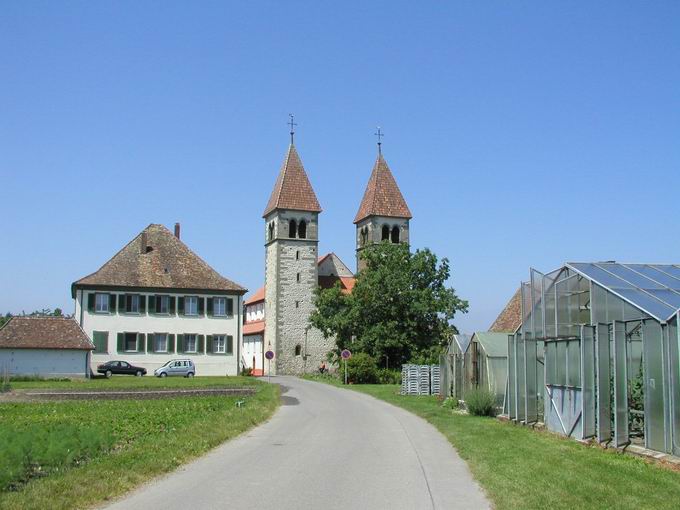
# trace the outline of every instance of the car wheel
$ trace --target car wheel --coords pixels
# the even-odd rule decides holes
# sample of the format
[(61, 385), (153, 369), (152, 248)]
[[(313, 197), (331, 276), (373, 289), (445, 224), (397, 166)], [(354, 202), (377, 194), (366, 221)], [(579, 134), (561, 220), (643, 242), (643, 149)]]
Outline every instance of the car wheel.
[(105, 373), (105, 377), (107, 378), (111, 378), (112, 377), (112, 373), (111, 370), (107, 370)]
[(190, 372), (187, 375), (188, 378), (192, 378), (194, 377), (194, 373)]
[(135, 375), (137, 376), (135, 377), (141, 377), (143, 375), (141, 371), (137, 371)]
[(167, 373), (163, 372), (160, 375), (160, 377), (164, 378), (167, 377)]

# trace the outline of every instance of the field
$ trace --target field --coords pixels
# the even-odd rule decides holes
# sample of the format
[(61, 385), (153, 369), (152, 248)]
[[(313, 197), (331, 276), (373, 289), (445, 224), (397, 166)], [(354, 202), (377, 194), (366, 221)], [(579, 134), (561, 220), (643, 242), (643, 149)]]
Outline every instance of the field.
[[(12, 403), (0, 403), (0, 509), (83, 508), (115, 497), (153, 477), (169, 471), (270, 417), (278, 405), (278, 387), (242, 377), (185, 379), (177, 378), (157, 379), (151, 378), (115, 377), (109, 380), (51, 382), (47, 381), (13, 382), (12, 390), (33, 389), (91, 390), (228, 387), (255, 387), (256, 393), (246, 397), (218, 396), (183, 397), (157, 400), (112, 400)], [(245, 402), (240, 408), (235, 403), (240, 400)]]
[[(540, 432), (491, 418), (476, 417), (443, 407), (436, 397), (401, 396), (397, 385), (352, 385), (347, 388), (365, 393), (403, 408), (426, 419), (442, 432), (458, 451), (497, 509), (565, 509), (586, 508), (609, 509), (677, 509), (680, 501), (680, 472), (635, 457), (586, 445), (545, 432)], [(339, 385), (337, 381), (323, 381)]]

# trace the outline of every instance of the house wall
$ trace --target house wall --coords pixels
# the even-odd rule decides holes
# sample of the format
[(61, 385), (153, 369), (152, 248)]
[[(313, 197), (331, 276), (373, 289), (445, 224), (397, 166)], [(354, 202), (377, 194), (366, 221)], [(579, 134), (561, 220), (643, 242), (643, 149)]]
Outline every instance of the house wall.
[(246, 321), (248, 322), (260, 320), (263, 320), (265, 315), (264, 310), (264, 306), (265, 306), (264, 302), (260, 302), (246, 306)]
[(263, 360), (263, 334), (255, 334), (253, 335), (245, 335), (243, 338), (243, 355), (245, 366), (254, 369), (264, 369), (263, 365), (266, 365), (266, 360)]
[[(75, 304), (75, 317), (87, 335), (94, 340), (94, 331), (108, 331), (108, 353), (92, 353), (91, 364), (94, 372), (98, 364), (117, 359), (123, 359), (135, 365), (144, 367), (151, 373), (170, 359), (177, 358), (191, 359), (196, 366), (197, 376), (206, 375), (238, 375), (240, 348), (242, 344), (242, 297), (238, 295), (218, 296), (231, 298), (234, 303), (232, 316), (223, 317), (207, 316), (188, 316), (173, 314), (130, 314), (117, 312), (107, 313), (90, 312), (87, 308), (88, 294), (97, 292), (97, 290), (77, 290)], [(233, 354), (198, 354), (177, 353), (176, 341), (174, 351), (165, 353), (139, 352), (117, 352), (117, 334), (125, 332), (150, 333), (164, 333), (178, 335), (190, 334), (203, 335), (231, 335), (233, 339)], [(202, 297), (217, 297), (213, 294), (191, 293), (166, 293), (176, 299), (186, 295)], [(144, 296), (154, 296), (162, 293), (138, 292)], [(119, 291), (101, 290), (110, 294), (124, 294)]]
[(55, 377), (86, 377), (88, 351), (83, 350), (61, 349), (0, 349), (0, 373), (6, 367), (11, 375), (35, 375), (46, 378)]
[(333, 254), (325, 258), (322, 263), (318, 265), (318, 274), (324, 276), (354, 277), (354, 276), (350, 269), (335, 255)]

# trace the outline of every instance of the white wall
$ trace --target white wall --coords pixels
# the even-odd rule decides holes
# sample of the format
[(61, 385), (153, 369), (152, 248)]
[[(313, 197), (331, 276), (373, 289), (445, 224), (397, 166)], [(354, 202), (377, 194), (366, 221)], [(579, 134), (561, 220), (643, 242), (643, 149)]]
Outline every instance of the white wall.
[[(169, 360), (175, 358), (191, 359), (196, 366), (196, 375), (238, 375), (242, 328), (242, 297), (237, 295), (226, 296), (233, 300), (233, 317), (167, 315), (153, 314), (129, 314), (117, 312), (109, 313), (97, 313), (87, 311), (88, 294), (97, 292), (88, 290), (78, 290), (76, 296), (75, 318), (94, 342), (94, 331), (108, 331), (108, 354), (92, 353), (91, 366), (95, 374), (97, 365), (115, 359), (122, 359), (134, 365), (147, 368), (149, 374)], [(233, 339), (233, 354), (139, 353), (117, 352), (117, 335), (121, 332), (153, 333), (210, 335), (231, 335)], [(192, 293), (187, 295), (204, 297), (226, 297), (209, 294), (198, 294)], [(162, 293), (177, 298), (188, 294), (181, 293)], [(101, 291), (110, 294), (124, 294), (116, 291)], [(161, 293), (137, 293), (146, 296), (161, 294)]]
[(37, 375), (43, 377), (85, 377), (86, 373), (88, 351), (82, 350), (60, 349), (0, 349), (0, 373), (6, 366), (11, 375)]
[(254, 321), (263, 320), (265, 316), (264, 313), (264, 302), (260, 302), (246, 306), (246, 321), (249, 322)]
[[(254, 335), (248, 335), (243, 337), (243, 355), (246, 366), (250, 368), (263, 369), (263, 335), (259, 334)], [(255, 364), (253, 367), (253, 356), (255, 359)]]

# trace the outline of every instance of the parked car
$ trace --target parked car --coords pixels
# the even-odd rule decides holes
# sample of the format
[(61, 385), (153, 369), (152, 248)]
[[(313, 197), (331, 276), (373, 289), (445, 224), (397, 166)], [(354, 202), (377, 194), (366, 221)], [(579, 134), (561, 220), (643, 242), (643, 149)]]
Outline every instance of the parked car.
[(194, 363), (188, 359), (175, 359), (169, 361), (159, 368), (154, 371), (154, 375), (158, 377), (176, 376), (191, 377), (195, 375), (196, 371)]
[(98, 365), (97, 372), (104, 375), (109, 379), (113, 374), (128, 375), (134, 375), (140, 377), (147, 374), (147, 370), (145, 368), (132, 365), (125, 361), (110, 361), (106, 363)]

